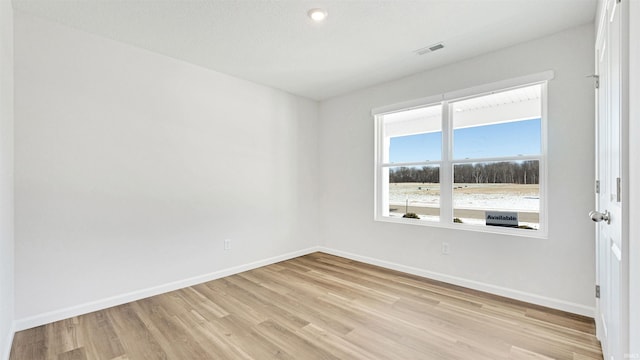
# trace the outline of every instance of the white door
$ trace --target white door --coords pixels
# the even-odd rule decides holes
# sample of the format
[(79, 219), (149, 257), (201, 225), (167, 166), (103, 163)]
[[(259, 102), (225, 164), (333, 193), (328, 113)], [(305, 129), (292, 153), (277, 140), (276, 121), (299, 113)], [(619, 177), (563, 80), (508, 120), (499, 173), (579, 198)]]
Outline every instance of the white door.
[(599, 190), (596, 196), (596, 211), (591, 214), (593, 221), (599, 221), (596, 227), (596, 280), (600, 290), (600, 297), (597, 301), (596, 307), (597, 311), (596, 318), (597, 334), (602, 344), (605, 359), (624, 359), (624, 322), (625, 311), (623, 251), (627, 249), (622, 244), (622, 202), (621, 183), (622, 179), (621, 152), (621, 91), (622, 87), (621, 60), (621, 14), (622, 8), (617, 0), (608, 0), (606, 7), (606, 18), (599, 31), (596, 46), (596, 69), (599, 81), (599, 87), (597, 91), (596, 154), (596, 179), (599, 183)]

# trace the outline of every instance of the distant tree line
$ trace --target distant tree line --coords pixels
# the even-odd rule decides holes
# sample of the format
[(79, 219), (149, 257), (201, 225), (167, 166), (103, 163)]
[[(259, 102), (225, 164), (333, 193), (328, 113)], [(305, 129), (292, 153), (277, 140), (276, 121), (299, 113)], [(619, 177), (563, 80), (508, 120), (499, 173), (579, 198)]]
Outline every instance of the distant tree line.
[[(539, 161), (533, 161), (511, 162), (485, 163), (467, 164), (455, 165), (454, 170), (454, 183), (501, 183), (524, 184), (539, 184)], [(389, 174), (389, 181), (392, 183), (406, 183), (410, 182), (421, 183), (439, 183), (439, 167), (433, 167), (423, 166), (422, 168), (410, 167), (391, 168)]]

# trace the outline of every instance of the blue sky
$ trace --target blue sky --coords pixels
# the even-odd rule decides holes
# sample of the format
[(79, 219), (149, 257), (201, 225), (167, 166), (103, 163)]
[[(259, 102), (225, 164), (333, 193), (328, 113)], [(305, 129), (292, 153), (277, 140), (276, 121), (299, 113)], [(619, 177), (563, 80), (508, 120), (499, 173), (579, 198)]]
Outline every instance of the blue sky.
[[(454, 130), (454, 158), (458, 159), (540, 154), (540, 119), (529, 120), (459, 129)], [(391, 138), (390, 154), (390, 162), (395, 163), (405, 162), (436, 161), (441, 159), (441, 132)]]

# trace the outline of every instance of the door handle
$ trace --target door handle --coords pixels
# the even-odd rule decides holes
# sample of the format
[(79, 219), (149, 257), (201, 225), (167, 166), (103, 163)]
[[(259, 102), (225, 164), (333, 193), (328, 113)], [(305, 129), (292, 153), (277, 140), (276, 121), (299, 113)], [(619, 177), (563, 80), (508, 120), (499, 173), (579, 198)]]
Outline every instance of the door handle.
[(606, 210), (605, 209), (604, 213), (600, 212), (594, 210), (589, 213), (591, 220), (595, 222), (599, 222), (606, 221), (607, 224), (610, 224), (611, 219), (610, 217), (610, 213)]

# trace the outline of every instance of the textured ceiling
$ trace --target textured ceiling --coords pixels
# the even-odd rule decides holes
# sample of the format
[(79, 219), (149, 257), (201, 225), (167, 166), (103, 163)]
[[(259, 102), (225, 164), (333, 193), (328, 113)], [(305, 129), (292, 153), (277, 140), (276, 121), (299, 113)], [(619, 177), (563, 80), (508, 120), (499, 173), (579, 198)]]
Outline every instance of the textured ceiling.
[[(15, 9), (43, 17), (83, 30), (160, 53), (221, 72), (317, 100), (325, 99), (355, 90), (482, 54), (593, 21), (596, 10), (596, 0), (375, 0), (316, 1), (296, 0), (274, 1), (234, 0), (13, 0)], [(323, 7), (329, 12), (324, 24), (314, 24), (305, 14), (313, 7)], [(412, 51), (443, 41), (444, 49), (420, 57)]]

